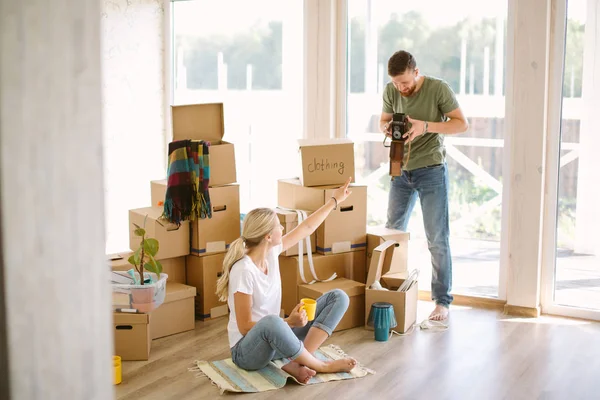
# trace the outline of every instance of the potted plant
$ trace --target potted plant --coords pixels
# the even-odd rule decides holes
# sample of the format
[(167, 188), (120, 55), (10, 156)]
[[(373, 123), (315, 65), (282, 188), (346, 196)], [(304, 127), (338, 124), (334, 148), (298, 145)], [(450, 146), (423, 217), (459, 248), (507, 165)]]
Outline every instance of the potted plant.
[[(154, 238), (147, 238), (145, 228), (147, 216), (145, 216), (143, 228), (134, 223), (135, 229), (134, 234), (141, 238), (140, 245), (129, 258), (128, 262), (133, 265), (140, 278), (139, 286), (144, 286), (144, 269), (155, 274), (159, 280), (162, 272), (162, 264), (155, 257), (159, 249), (159, 242)], [(132, 306), (142, 312), (148, 312), (153, 308), (154, 286), (149, 286), (146, 288), (132, 288), (131, 294), (132, 296)]]

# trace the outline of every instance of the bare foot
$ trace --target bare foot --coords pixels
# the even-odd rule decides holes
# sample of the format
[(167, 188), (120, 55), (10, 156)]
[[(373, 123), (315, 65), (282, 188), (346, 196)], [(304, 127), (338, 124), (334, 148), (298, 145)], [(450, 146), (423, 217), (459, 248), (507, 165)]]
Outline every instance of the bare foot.
[(341, 359), (333, 361), (324, 362), (324, 365), (321, 372), (327, 373), (344, 372), (348, 372), (355, 368), (357, 364), (356, 360), (352, 358), (344, 358), (346, 359)]
[(307, 367), (301, 365), (294, 361), (289, 362), (281, 368), (286, 372), (294, 377), (298, 382), (306, 384), (316, 373), (315, 371)]
[(438, 304), (432, 312), (429, 317), (429, 320), (438, 321), (443, 321), (447, 319), (449, 314), (449, 310), (448, 307), (441, 305)]

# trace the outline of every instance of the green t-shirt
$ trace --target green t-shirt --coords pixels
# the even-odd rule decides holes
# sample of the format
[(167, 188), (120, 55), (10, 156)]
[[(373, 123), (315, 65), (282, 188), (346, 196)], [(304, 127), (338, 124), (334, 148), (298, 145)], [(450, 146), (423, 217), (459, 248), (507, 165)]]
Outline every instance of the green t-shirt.
[[(441, 79), (425, 76), (421, 87), (415, 94), (404, 98), (391, 82), (386, 85), (383, 95), (383, 113), (403, 113), (417, 120), (432, 122), (443, 122), (447, 120), (444, 114), (452, 111), (459, 107), (455, 94), (447, 83)], [(405, 145), (404, 164), (403, 169), (410, 170), (443, 163), (445, 159), (444, 135), (437, 133), (429, 132), (414, 139), (411, 145), (410, 158), (407, 165), (408, 151), (408, 144)]]

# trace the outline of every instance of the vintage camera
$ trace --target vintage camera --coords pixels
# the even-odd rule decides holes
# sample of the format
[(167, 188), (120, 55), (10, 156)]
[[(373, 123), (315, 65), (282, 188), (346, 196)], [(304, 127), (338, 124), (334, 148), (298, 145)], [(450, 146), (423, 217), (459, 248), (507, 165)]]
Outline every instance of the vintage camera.
[[(390, 145), (385, 147), (390, 147), (390, 163), (389, 172), (390, 176), (401, 176), (403, 163), (405, 139), (402, 136), (410, 130), (410, 123), (406, 115), (402, 113), (394, 113), (389, 125), (391, 137), (391, 141)], [(384, 147), (385, 145), (385, 137), (384, 139)]]
[(391, 133), (392, 140), (397, 141), (404, 141), (403, 135), (409, 131), (409, 123), (406, 115), (402, 113), (394, 113), (392, 120), (389, 125)]

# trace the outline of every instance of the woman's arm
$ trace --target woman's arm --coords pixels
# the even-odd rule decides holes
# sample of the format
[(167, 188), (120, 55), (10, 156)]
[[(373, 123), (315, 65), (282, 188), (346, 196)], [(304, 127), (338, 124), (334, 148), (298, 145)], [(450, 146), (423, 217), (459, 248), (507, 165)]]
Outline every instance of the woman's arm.
[(252, 296), (241, 292), (234, 293), (234, 298), (236, 318), (237, 325), (239, 330), (242, 335), (246, 335), (250, 330), (256, 323), (255, 321), (252, 321), (251, 309), (252, 305)]
[(301, 240), (310, 235), (320, 226), (329, 214), (336, 206), (336, 201), (338, 205), (344, 201), (351, 193), (348, 188), (352, 178), (350, 177), (345, 184), (334, 192), (332, 198), (328, 199), (325, 204), (313, 213), (304, 221), (282, 238), (282, 252), (290, 248), (295, 245)]

